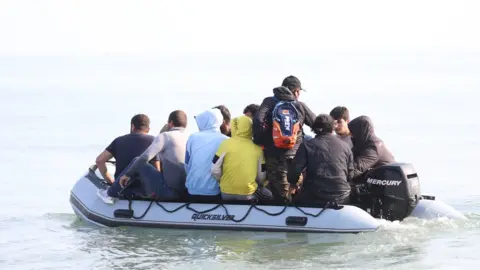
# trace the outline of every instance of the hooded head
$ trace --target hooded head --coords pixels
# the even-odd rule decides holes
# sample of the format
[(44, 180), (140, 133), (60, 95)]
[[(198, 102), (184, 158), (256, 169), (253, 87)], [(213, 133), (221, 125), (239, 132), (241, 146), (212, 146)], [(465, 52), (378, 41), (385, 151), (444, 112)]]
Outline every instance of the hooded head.
[(348, 127), (350, 131), (354, 145), (358, 147), (359, 146), (364, 145), (369, 142), (373, 140), (374, 140), (375, 136), (374, 129), (371, 119), (367, 116), (360, 116), (356, 118), (349, 122)]
[(274, 96), (278, 99), (281, 100), (293, 101), (296, 100), (296, 97), (295, 97), (290, 89), (286, 87), (282, 86), (281, 86), (273, 89)]
[(201, 113), (196, 116), (195, 117), (197, 124), (198, 127), (200, 131), (216, 131), (220, 132), (220, 126), (222, 125), (223, 121), (223, 117), (219, 109), (210, 109)]
[(252, 119), (247, 116), (243, 115), (232, 119), (231, 126), (232, 139), (233, 138), (238, 137), (245, 138), (251, 140), (252, 140), (253, 133), (252, 128)]

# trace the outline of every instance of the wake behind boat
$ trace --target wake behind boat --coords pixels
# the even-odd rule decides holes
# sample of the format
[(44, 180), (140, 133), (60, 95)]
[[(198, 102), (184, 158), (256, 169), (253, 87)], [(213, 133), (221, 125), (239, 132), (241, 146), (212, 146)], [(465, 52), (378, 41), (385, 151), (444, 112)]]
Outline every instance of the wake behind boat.
[(436, 201), (433, 196), (420, 195), (420, 185), (418, 176), (411, 164), (401, 163), (397, 163), (379, 167), (370, 171), (365, 177), (365, 183), (357, 185), (353, 193), (353, 205), (347, 205), (329, 204), (322, 208), (310, 207), (263, 205), (265, 204), (248, 204), (237, 202), (224, 202), (216, 204), (207, 203), (163, 202), (140, 199), (133, 200), (125, 198), (117, 200), (114, 204), (107, 204), (97, 196), (97, 192), (108, 187), (105, 181), (96, 175), (96, 166), (91, 166), (86, 174), (79, 179), (71, 191), (70, 202), (76, 215), (87, 222), (102, 226), (114, 227), (121, 226), (131, 226), (165, 228), (210, 229), (298, 232), (333, 233), (354, 233), (376, 231), (382, 223), (380, 219), (395, 220), (402, 220), (409, 216), (423, 219), (445, 217), (456, 219), (466, 219), (465, 216), (446, 204)]

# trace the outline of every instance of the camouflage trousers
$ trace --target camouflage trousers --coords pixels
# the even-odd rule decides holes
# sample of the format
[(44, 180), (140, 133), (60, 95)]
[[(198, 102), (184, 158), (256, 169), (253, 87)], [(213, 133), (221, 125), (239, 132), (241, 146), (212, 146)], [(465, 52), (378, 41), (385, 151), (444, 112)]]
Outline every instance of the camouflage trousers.
[[(270, 156), (266, 156), (266, 176), (268, 183), (269, 188), (273, 195), (275, 201), (282, 202), (291, 202), (291, 194), (289, 193), (289, 189), (290, 185), (287, 179), (288, 166), (293, 161), (293, 157), (277, 156), (276, 157)], [(297, 186), (302, 184), (303, 178), (301, 174), (298, 180)]]

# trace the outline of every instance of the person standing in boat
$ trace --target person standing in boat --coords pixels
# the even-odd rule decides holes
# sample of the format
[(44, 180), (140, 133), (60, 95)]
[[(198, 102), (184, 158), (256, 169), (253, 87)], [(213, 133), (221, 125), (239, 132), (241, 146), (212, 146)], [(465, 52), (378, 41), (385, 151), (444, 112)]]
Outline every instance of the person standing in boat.
[(288, 180), (291, 186), (294, 187), (300, 174), (306, 170), (306, 175), (303, 181), (303, 186), (302, 191), (299, 195), (299, 198), (295, 198), (295, 204), (304, 205), (321, 206), (328, 202), (336, 202), (342, 204), (348, 203), (351, 189), (349, 182), (352, 180), (354, 171), (353, 154), (350, 148), (336, 136), (333, 133), (335, 124), (332, 117), (325, 114), (320, 114), (315, 120), (312, 130), (316, 136), (312, 139), (308, 141), (304, 141), (299, 147), (294, 160), (290, 165), (288, 171)]
[[(204, 111), (195, 117), (199, 132), (193, 134), (188, 138), (185, 156), (185, 170), (187, 174), (187, 178), (185, 184), (191, 201), (196, 202), (216, 202), (221, 200), (219, 184), (217, 180), (211, 175), (211, 161), (223, 140), (230, 138), (221, 132), (221, 126), (225, 124), (224, 117), (220, 109), (215, 108)], [(222, 129), (223, 132), (230, 132), (230, 127)]]
[(347, 108), (343, 106), (338, 106), (334, 108), (331, 110), (330, 115), (336, 122), (335, 134), (343, 141), (348, 144), (351, 149), (353, 146), (351, 135), (350, 131), (348, 127), (348, 124), (350, 120), (349, 112)]
[(395, 162), (394, 156), (392, 154), (387, 148), (383, 141), (375, 135), (374, 127), (371, 120), (368, 116), (360, 116), (349, 122), (348, 127), (352, 136), (354, 160), (355, 169), (354, 172), (355, 181), (362, 181), (364, 173), (373, 168)]
[(263, 151), (259, 146), (253, 143), (252, 138), (252, 120), (247, 116), (243, 115), (232, 120), (231, 129), (232, 137), (222, 142), (219, 147), (212, 161), (211, 173), (220, 183), (221, 196), (223, 200), (268, 200), (272, 199), (272, 193), (267, 189), (263, 187), (266, 175)]
[[(106, 190), (102, 190), (102, 196), (107, 196), (116, 197), (118, 192), (122, 189), (119, 182), (119, 177), (131, 162), (135, 158), (147, 149), (152, 142), (154, 141), (155, 137), (148, 134), (150, 130), (150, 120), (148, 116), (144, 114), (138, 114), (132, 117), (130, 125), (130, 133), (116, 138), (105, 149), (96, 159), (96, 164), (104, 180), (111, 185), (107, 192)], [(115, 173), (113, 178), (107, 170), (106, 162), (113, 158), (115, 158)], [(151, 163), (159, 170), (159, 162), (155, 156), (147, 160)], [(133, 189), (136, 186), (132, 186)]]
[[(186, 177), (184, 169), (184, 163), (186, 143), (188, 138), (188, 133), (184, 130), (187, 126), (187, 115), (182, 110), (177, 110), (170, 113), (168, 120), (168, 131), (160, 133), (149, 147), (131, 165), (125, 173), (120, 179), (121, 186), (125, 187), (132, 176), (138, 172), (139, 176), (145, 195), (158, 200), (173, 200), (182, 198), (185, 194), (185, 181)], [(158, 156), (161, 166), (161, 171), (157, 170), (146, 162), (156, 156)]]
[[(266, 162), (267, 179), (275, 200), (279, 203), (289, 202), (291, 198), (289, 191), (289, 184), (287, 180), (287, 174), (288, 166), (292, 161), (295, 154), (304, 137), (303, 129), (304, 123), (308, 126), (312, 127), (315, 120), (315, 115), (305, 103), (298, 101), (301, 90), (305, 91), (302, 87), (299, 79), (294, 76), (288, 76), (282, 81), (282, 86), (273, 89), (273, 95), (264, 99), (253, 119), (253, 129), (254, 143), (258, 145), (263, 145)], [(289, 133), (294, 141), (294, 145), (290, 145), (282, 148), (277, 146), (278, 139), (274, 139), (280, 132), (273, 134), (273, 130), (280, 130), (274, 127), (273, 118), (275, 109), (277, 105), (283, 106), (276, 115), (282, 122), (275, 122), (275, 125), (286, 129), (285, 135)], [(295, 117), (295, 122), (292, 124), (291, 117)], [(297, 183), (301, 183), (301, 178), (299, 178)]]

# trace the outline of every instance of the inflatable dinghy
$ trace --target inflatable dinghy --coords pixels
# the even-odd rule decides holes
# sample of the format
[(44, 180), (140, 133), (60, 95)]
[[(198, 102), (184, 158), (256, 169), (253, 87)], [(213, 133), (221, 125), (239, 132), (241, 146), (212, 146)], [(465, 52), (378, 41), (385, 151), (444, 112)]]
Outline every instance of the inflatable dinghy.
[(292, 232), (337, 233), (355, 233), (376, 231), (381, 225), (380, 219), (395, 220), (402, 220), (407, 217), (427, 218), (446, 217), (460, 219), (466, 219), (463, 215), (447, 205), (436, 201), (430, 196), (422, 196), (418, 193), (420, 189), (417, 175), (410, 164), (398, 163), (373, 169), (365, 175), (365, 183), (357, 185), (353, 193), (353, 205), (342, 205), (330, 204), (321, 208), (290, 206), (283, 206), (252, 204), (222, 203), (215, 204), (209, 203), (165, 202), (147, 200), (117, 199), (114, 204), (107, 204), (97, 195), (98, 191), (108, 188), (107, 183), (96, 174), (96, 166), (90, 167), (87, 173), (80, 178), (71, 191), (70, 202), (74, 211), (78, 217), (87, 222), (102, 226), (114, 227), (121, 226), (131, 226), (165, 228), (245, 230), (262, 231)]

